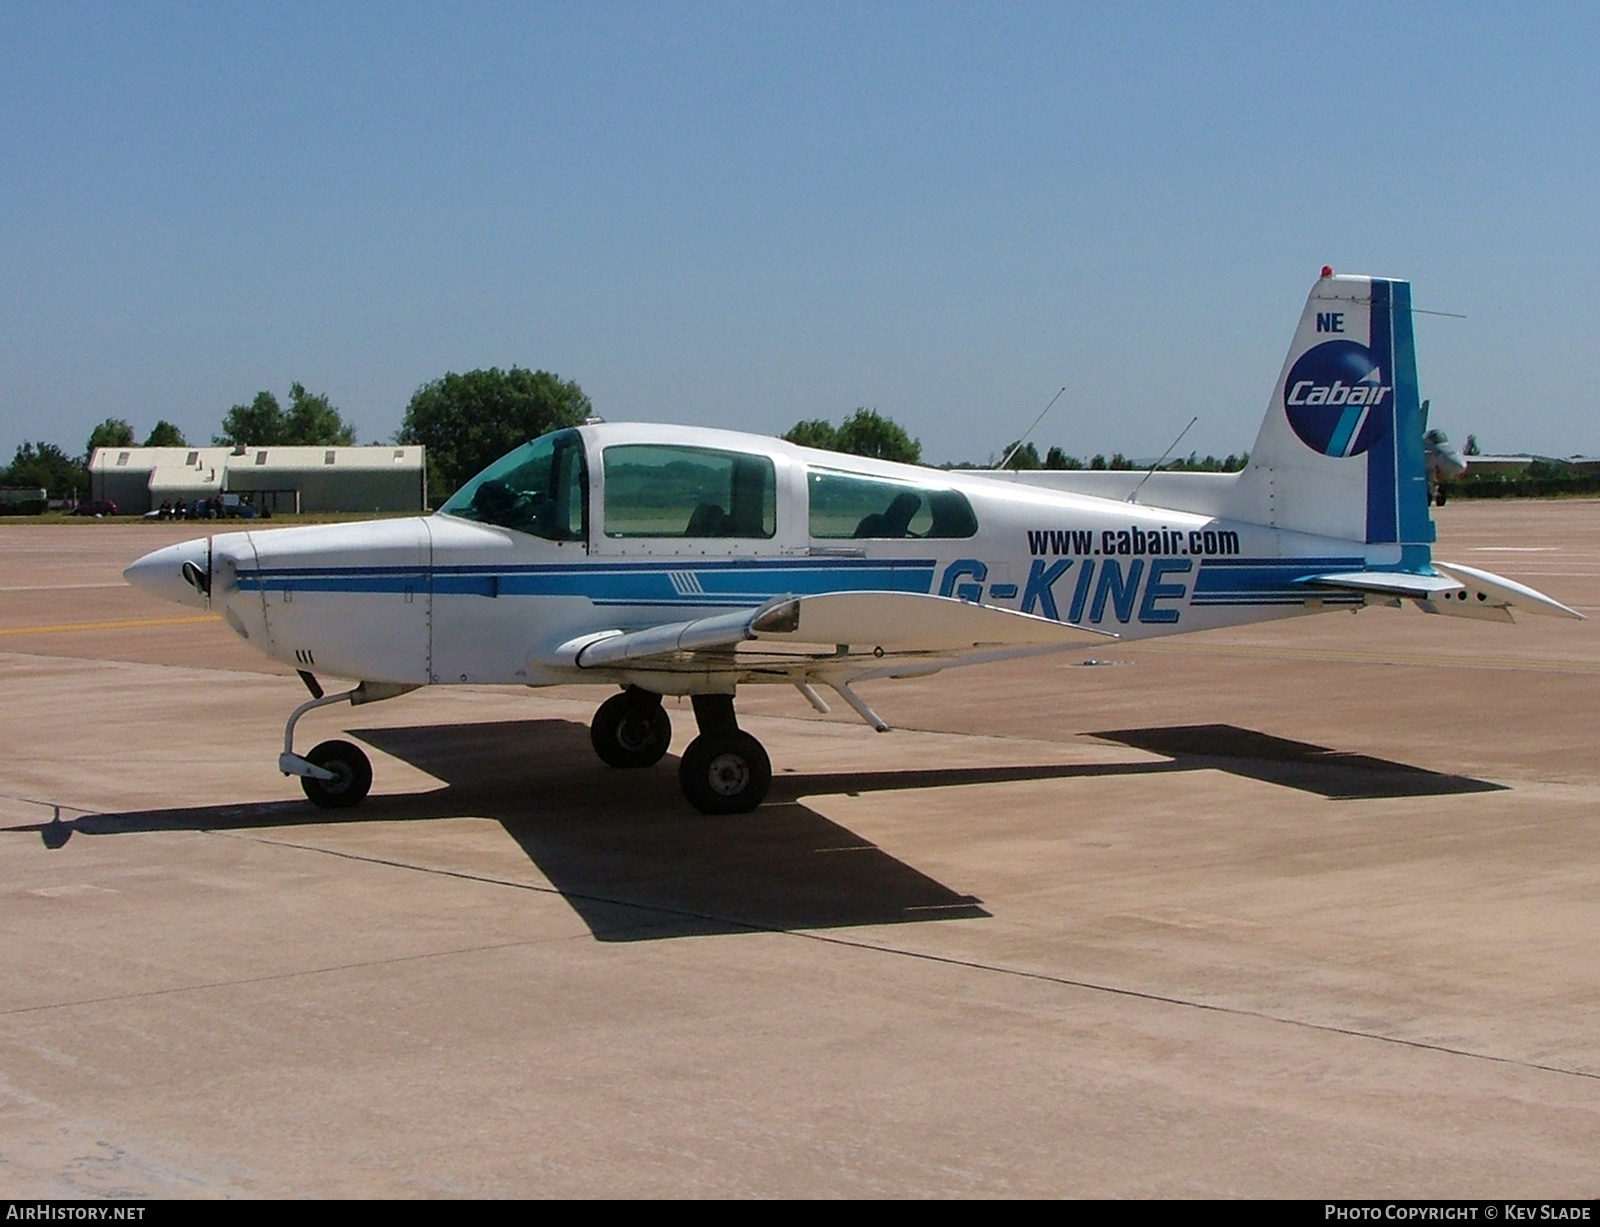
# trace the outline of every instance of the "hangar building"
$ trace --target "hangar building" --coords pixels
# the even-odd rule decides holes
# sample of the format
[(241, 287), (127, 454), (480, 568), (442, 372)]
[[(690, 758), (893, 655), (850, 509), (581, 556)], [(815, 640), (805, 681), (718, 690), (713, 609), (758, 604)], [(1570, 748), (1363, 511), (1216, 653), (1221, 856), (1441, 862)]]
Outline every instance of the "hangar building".
[(113, 447), (96, 449), (89, 462), (91, 499), (112, 501), (125, 514), (142, 514), (166, 503), (183, 503), (229, 495), (271, 514), (302, 512), (400, 512), (425, 510), (427, 503), (425, 448), (416, 446), (312, 447), (302, 446), (224, 447)]

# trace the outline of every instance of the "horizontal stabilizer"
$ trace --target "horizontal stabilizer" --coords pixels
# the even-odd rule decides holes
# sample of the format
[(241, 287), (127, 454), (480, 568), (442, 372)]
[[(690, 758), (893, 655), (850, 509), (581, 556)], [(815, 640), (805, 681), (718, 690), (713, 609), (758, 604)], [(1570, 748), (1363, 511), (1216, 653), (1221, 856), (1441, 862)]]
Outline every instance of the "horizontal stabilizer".
[(1429, 599), (1459, 590), (1463, 586), (1458, 582), (1445, 576), (1387, 572), (1347, 572), (1306, 577), (1299, 582), (1307, 585), (1388, 597), (1402, 597), (1414, 599)]
[(1298, 581), (1309, 586), (1356, 592), (1382, 598), (1415, 600), (1425, 612), (1510, 622), (1512, 609), (1543, 615), (1583, 619), (1580, 613), (1520, 583), (1464, 565), (1435, 562), (1436, 575), (1390, 572), (1348, 572), (1312, 576)]
[(1451, 563), (1435, 562), (1435, 568), (1454, 578), (1470, 593), (1473, 603), (1498, 604), (1536, 614), (1584, 620), (1583, 614), (1531, 588), (1511, 580), (1468, 566)]

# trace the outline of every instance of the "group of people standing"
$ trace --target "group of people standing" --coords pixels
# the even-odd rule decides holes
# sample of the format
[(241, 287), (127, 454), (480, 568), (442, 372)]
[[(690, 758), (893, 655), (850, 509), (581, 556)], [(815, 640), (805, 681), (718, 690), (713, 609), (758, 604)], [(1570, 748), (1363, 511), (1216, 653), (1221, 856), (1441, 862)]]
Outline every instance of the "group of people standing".
[(245, 503), (225, 504), (221, 497), (214, 497), (192, 500), (164, 500), (157, 510), (157, 518), (162, 520), (217, 519), (236, 517), (251, 518), (270, 518), (270, 509), (264, 508), (259, 512), (252, 506)]

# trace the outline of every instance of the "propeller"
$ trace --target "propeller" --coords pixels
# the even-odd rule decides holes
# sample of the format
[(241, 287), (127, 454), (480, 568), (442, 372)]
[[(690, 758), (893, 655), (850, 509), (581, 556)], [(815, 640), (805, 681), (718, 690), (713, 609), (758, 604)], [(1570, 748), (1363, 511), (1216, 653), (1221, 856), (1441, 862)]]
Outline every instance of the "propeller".
[(209, 597), (211, 584), (210, 570), (209, 566), (203, 571), (193, 560), (183, 562), (181, 570), (184, 580), (199, 593)]
[(196, 539), (157, 550), (139, 559), (123, 571), (124, 578), (132, 585), (164, 599), (193, 606), (209, 606), (213, 587), (213, 561), (211, 540)]

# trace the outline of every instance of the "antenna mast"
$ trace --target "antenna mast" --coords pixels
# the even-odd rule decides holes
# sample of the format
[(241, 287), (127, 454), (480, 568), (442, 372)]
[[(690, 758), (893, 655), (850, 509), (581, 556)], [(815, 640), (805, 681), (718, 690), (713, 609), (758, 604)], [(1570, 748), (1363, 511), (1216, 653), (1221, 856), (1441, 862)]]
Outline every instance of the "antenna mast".
[(1192, 427), (1198, 420), (1198, 415), (1195, 415), (1146, 473), (1139, 483), (1125, 500), (1130, 503), (1135, 503), (1139, 492), (1143, 486), (1177, 446)]
[(1062, 386), (1022, 436), (1013, 446), (993, 471), (1003, 470), (1010, 460), (1026, 441), (1060, 397), (1066, 391), (1066, 387)]

